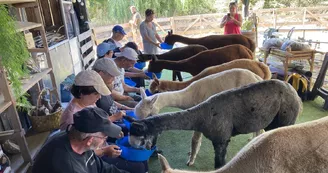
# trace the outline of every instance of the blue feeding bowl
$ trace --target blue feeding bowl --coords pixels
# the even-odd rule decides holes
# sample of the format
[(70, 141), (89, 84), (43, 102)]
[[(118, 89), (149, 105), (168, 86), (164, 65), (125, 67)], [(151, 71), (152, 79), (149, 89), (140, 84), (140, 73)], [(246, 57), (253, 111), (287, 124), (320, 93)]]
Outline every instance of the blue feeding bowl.
[[(138, 119), (134, 113), (134, 111), (130, 110), (132, 111), (128, 110), (126, 111), (126, 115), (132, 117), (136, 119)], [(131, 124), (130, 122), (124, 119), (123, 118), (123, 123), (124, 123), (128, 130), (130, 130)]]
[(130, 79), (126, 78), (124, 78), (125, 85), (126, 84), (130, 86), (133, 87), (137, 86), (136, 85), (136, 83)]
[(136, 63), (135, 63), (134, 67), (140, 69), (141, 70), (146, 66), (146, 62), (138, 62)]
[(160, 44), (161, 49), (168, 49), (169, 50), (173, 48), (173, 45), (170, 45), (164, 42)]
[(148, 90), (150, 89), (146, 89), (145, 92), (148, 97), (154, 95)]
[(117, 140), (116, 143), (120, 148), (122, 151), (120, 157), (124, 158), (125, 160), (132, 161), (144, 161), (148, 160), (155, 150), (156, 148), (156, 146), (154, 146), (151, 150), (143, 149), (138, 149), (131, 147), (130, 143), (129, 145), (128, 137), (127, 136), (123, 138)]
[[(154, 78), (152, 76), (153, 72), (151, 72), (145, 71), (145, 74), (152, 79)], [(158, 72), (160, 73), (154, 73), (158, 79), (160, 79), (162, 74), (162, 72)]]

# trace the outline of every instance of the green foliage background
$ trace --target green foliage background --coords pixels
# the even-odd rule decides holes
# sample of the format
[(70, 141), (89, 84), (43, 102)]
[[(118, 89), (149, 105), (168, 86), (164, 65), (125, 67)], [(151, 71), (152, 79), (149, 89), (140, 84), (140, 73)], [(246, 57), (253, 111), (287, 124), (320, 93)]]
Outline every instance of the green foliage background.
[[(23, 64), (28, 60), (30, 56), (28, 51), (26, 47), (26, 43), (23, 34), (20, 32), (16, 32), (16, 27), (13, 18), (8, 15), (8, 11), (4, 5), (0, 5), (0, 24), (1, 22), (0, 29), (0, 51), (1, 63), (6, 69), (8, 74), (8, 78), (11, 82), (15, 97), (22, 95), (21, 90), (22, 83), (21, 83), (20, 79), (25, 76), (29, 74), (29, 71), (25, 68), (23, 68)], [(16, 101), (24, 104), (28, 104), (25, 95)]]
[(206, 0), (208, 1), (200, 0), (87, 0), (87, 6), (89, 15), (93, 24), (98, 25), (102, 25), (116, 23), (124, 23), (128, 22), (131, 18), (131, 13), (129, 7), (132, 5), (136, 6), (142, 17), (144, 17), (144, 11), (148, 8), (152, 8), (155, 12), (157, 17), (168, 17), (186, 15), (199, 14), (208, 13), (212, 13), (217, 12), (213, 5), (216, 0)]
[[(208, 13), (213, 13), (218, 12), (219, 9), (227, 9), (227, 5), (231, 0), (87, 0), (87, 5), (90, 19), (94, 25), (102, 25), (120, 23), (124, 23), (128, 22), (131, 18), (131, 13), (129, 7), (132, 5), (136, 6), (143, 18), (144, 16), (144, 11), (148, 8), (154, 9), (157, 17), (167, 17), (187, 15), (201, 14)], [(263, 8), (295, 7), (315, 6), (319, 4), (328, 0), (263, 0), (264, 4)], [(261, 0), (250, 0), (251, 7)], [(240, 2), (241, 0), (237, 1)]]

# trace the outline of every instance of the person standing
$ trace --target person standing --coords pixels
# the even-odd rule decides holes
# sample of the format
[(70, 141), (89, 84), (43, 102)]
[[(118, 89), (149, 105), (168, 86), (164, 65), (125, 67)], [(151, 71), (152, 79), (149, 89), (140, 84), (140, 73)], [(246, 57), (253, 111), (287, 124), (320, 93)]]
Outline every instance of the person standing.
[(145, 12), (145, 16), (146, 16), (145, 20), (140, 24), (140, 32), (142, 37), (144, 50), (144, 53), (149, 54), (157, 54), (158, 51), (157, 48), (160, 48), (160, 43), (162, 43), (163, 42), (159, 35), (157, 34), (156, 29), (155, 23), (153, 21), (155, 14), (153, 10), (151, 9), (147, 9)]
[(119, 25), (115, 25), (112, 29), (112, 37), (108, 39), (103, 41), (103, 42), (108, 43), (112, 43), (117, 47), (119, 48), (123, 46), (122, 45), (120, 42), (124, 37), (126, 34), (126, 33), (123, 28), (123, 27)]
[(131, 19), (129, 23), (130, 23), (132, 27), (133, 37), (134, 42), (141, 48), (143, 49), (141, 42), (140, 33), (139, 28), (142, 20), (141, 17), (140, 13), (138, 12), (135, 6), (131, 6), (130, 9), (130, 10), (132, 14), (132, 21)]
[(231, 2), (229, 5), (229, 13), (223, 17), (222, 22), (221, 20), (220, 27), (223, 28), (224, 26), (224, 34), (241, 34), (241, 30), (240, 29), (242, 25), (242, 17), (239, 13), (238, 15), (237, 6), (236, 2)]

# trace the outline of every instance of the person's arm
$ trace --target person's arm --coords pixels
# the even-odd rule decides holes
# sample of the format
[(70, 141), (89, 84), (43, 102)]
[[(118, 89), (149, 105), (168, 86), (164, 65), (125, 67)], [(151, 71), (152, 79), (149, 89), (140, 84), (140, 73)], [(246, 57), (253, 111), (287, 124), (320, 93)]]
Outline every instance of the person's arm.
[(228, 20), (227, 19), (227, 15), (225, 15), (222, 20), (220, 24), (220, 28), (223, 28), (225, 24), (226, 24)]
[(129, 107), (119, 103), (115, 101), (114, 102), (118, 108), (118, 109), (123, 110), (134, 110), (134, 108)]
[(124, 92), (135, 92), (140, 93), (140, 89), (135, 87), (132, 87), (128, 85), (123, 82), (122, 82), (124, 90)]
[(115, 165), (109, 164), (105, 162), (100, 158), (98, 156), (94, 156), (96, 164), (96, 165), (98, 169), (97, 173), (129, 173), (129, 172), (122, 170), (118, 169)]
[(156, 46), (159, 46), (159, 44), (156, 44), (158, 43), (152, 41), (149, 36), (146, 30), (146, 23), (145, 23), (141, 25), (140, 26), (140, 32), (143, 39)]
[(132, 67), (128, 69), (130, 71), (135, 73), (139, 73), (143, 72), (143, 71), (134, 67)]
[(148, 79), (150, 79), (149, 76), (148, 76), (143, 72), (139, 73), (125, 72), (125, 75), (123, 76), (131, 78), (134, 77), (138, 77)]
[(242, 26), (242, 17), (239, 13), (238, 15), (238, 20), (232, 17), (231, 18), (231, 19), (234, 23), (240, 27)]
[(112, 95), (111, 95), (115, 101), (125, 101), (132, 100), (134, 99), (128, 96), (123, 95), (118, 92), (114, 90), (112, 91)]

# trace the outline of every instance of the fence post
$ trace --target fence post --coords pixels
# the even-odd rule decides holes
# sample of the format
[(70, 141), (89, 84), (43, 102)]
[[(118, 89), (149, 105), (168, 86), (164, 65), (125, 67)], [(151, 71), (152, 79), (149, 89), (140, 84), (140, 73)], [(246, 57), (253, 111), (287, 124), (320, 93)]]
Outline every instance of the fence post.
[(303, 14), (302, 25), (304, 29), (306, 17), (307, 10), (305, 6), (304, 9), (302, 10), (304, 10)]
[(173, 31), (174, 34), (176, 31), (176, 27), (174, 17), (171, 17), (170, 20), (170, 25), (172, 26), (170, 26)]
[(275, 30), (276, 28), (277, 20), (277, 16), (276, 12), (277, 14), (275, 7), (273, 10), (273, 18), (274, 18), (273, 23)]

